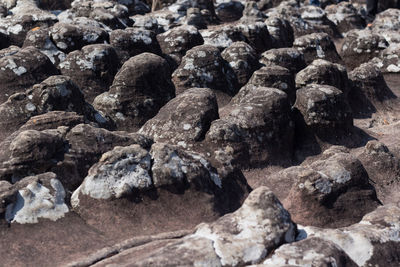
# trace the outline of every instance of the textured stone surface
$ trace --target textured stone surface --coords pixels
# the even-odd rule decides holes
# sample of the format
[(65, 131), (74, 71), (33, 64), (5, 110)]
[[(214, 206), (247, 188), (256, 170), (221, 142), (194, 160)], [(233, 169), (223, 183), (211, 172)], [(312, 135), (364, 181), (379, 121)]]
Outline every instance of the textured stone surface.
[(93, 103), (94, 107), (110, 117), (115, 123), (120, 130), (133, 130), (137, 129), (141, 126), (149, 119), (155, 115), (162, 106), (175, 96), (174, 87), (170, 79), (170, 72), (168, 64), (165, 59), (150, 53), (143, 53), (125, 62), (117, 74), (109, 91), (99, 95), (95, 99)]

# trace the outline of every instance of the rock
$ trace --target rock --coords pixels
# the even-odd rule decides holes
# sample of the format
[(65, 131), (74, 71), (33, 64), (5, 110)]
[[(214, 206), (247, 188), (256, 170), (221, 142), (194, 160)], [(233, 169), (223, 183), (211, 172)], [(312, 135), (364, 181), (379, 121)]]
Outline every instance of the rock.
[(0, 79), (2, 82), (0, 86), (0, 103), (5, 102), (9, 96), (17, 92), (23, 91), (33, 85), (42, 81), (50, 76), (58, 74), (58, 71), (48, 58), (37, 49), (32, 47), (28, 47), (18, 51), (17, 53), (0, 58)]
[(0, 27), (1, 31), (5, 33), (9, 38), (10, 44), (15, 45), (21, 47), (25, 39), (27, 32), (38, 27), (42, 28), (46, 28), (51, 26), (57, 22), (57, 17), (49, 12), (39, 9), (36, 4), (34, 0), (19, 0), (14, 7), (9, 9), (11, 15), (0, 19)]
[(382, 73), (399, 73), (400, 71), (400, 44), (391, 44), (389, 47), (381, 51), (379, 58), (375, 58), (371, 60), (380, 68), (380, 69)]
[(294, 107), (302, 114), (305, 124), (320, 138), (324, 139), (329, 138), (333, 134), (338, 136), (340, 131), (346, 132), (353, 127), (353, 120), (351, 112), (344, 93), (340, 90), (332, 86), (315, 84), (311, 84), (296, 91), (296, 100)]
[[(304, 5), (299, 11), (301, 15), (301, 19), (302, 19), (307, 23), (309, 28), (312, 28), (314, 33), (325, 33), (334, 38), (342, 37), (338, 30), (336, 26), (332, 21), (328, 19), (325, 11), (320, 7), (313, 5)], [(311, 34), (306, 32), (302, 35)]]
[(55, 66), (64, 61), (66, 56), (64, 52), (60, 51), (51, 40), (49, 34), (49, 28), (40, 28), (38, 29), (36, 28), (29, 31), (26, 36), (25, 40), (23, 44), (23, 48), (27, 47), (32, 46), (40, 50), (40, 52), (46, 55), (51, 61)]
[[(119, 4), (117, 1), (104, 1), (82, 0), (78, 0), (71, 3), (71, 12), (77, 17), (86, 17), (97, 21), (111, 28), (111, 29), (124, 28), (131, 25), (132, 23), (129, 18), (129, 10), (127, 6)], [(123, 1), (127, 4), (129, 2)]]
[(11, 187), (10, 191), (2, 192), (0, 193), (0, 197), (2, 205), (6, 205), (5, 214), (5, 218), (9, 223), (30, 224), (39, 222), (39, 219), (47, 219), (55, 221), (63, 217), (69, 210), (68, 206), (64, 203), (65, 193), (63, 186), (54, 173), (45, 173), (35, 176), (27, 177), (13, 185)]
[(213, 122), (206, 136), (206, 141), (215, 146), (219, 149), (215, 149), (215, 153), (221, 148), (230, 150), (233, 154), (238, 153), (235, 157), (238, 166), (256, 166), (277, 163), (281, 163), (290, 160), (292, 151), (293, 130), (293, 125), (289, 115), (290, 111), (290, 107), (287, 95), (282, 91), (274, 88), (258, 87), (250, 84), (242, 88), (230, 103), (231, 107), (228, 114), (220, 119)]
[[(74, 112), (56, 111), (49, 111), (49, 112), (39, 115), (32, 117), (23, 125), (21, 127), (18, 131), (31, 130), (36, 130), (41, 131), (49, 129), (56, 129), (61, 126), (64, 126), (68, 128), (71, 128), (79, 124), (84, 123), (85, 119), (82, 115), (79, 115)], [(13, 136), (16, 133), (14, 132)]]
[(119, 66), (118, 57), (115, 50), (111, 45), (103, 44), (97, 44), (85, 46), (79, 51), (74, 51), (68, 54), (67, 58), (59, 66), (62, 74), (71, 77), (71, 80), (81, 88), (87, 101), (91, 103), (96, 96), (108, 90), (113, 81), (114, 77), (118, 70)]
[(298, 72), (302, 69), (306, 67), (306, 64), (303, 53), (294, 48), (281, 48), (277, 49), (271, 49), (263, 53), (261, 56), (260, 62), (266, 66), (273, 65), (277, 65), (288, 69), (294, 74)]
[(122, 64), (132, 57), (138, 55), (142, 53), (147, 52), (155, 54), (161, 54), (160, 48), (156, 38), (156, 34), (152, 31), (132, 28), (127, 28), (123, 30), (115, 30), (110, 33), (110, 43), (115, 49), (118, 55), (118, 57), (121, 63)]
[(243, 18), (246, 19), (260, 20), (264, 18), (265, 18), (265, 16), (259, 9), (256, 2), (254, 1), (246, 1), (245, 4), (243, 12)]
[(225, 22), (230, 22), (235, 21), (241, 18), (243, 13), (244, 7), (244, 6), (241, 2), (235, 1), (228, 1), (230, 2), (225, 2), (218, 5), (215, 10), (217, 16), (220, 21)]
[(172, 80), (176, 88), (176, 94), (179, 94), (188, 89), (194, 87), (199, 87), (208, 88), (221, 91), (229, 95), (234, 95), (237, 91), (236, 79), (235, 74), (230, 66), (222, 57), (218, 49), (209, 45), (201, 45), (190, 49), (182, 59), (180, 66), (176, 69), (172, 75)]
[(85, 101), (82, 93), (78, 87), (66, 76), (52, 76), (38, 84), (34, 85), (32, 89), (28, 90), (24, 93), (18, 93), (11, 96), (7, 101), (0, 105), (0, 125), (4, 127), (0, 135), (0, 140), (2, 140), (21, 126), (31, 118), (31, 117), (53, 111), (58, 111), (75, 112), (83, 116), (87, 121), (91, 121), (99, 125), (106, 127), (112, 127), (107, 118), (104, 117), (95, 110)]
[(271, 87), (279, 89), (285, 92), (288, 96), (290, 103), (292, 104), (295, 102), (296, 94), (295, 80), (291, 72), (286, 68), (280, 66), (274, 65), (268, 65), (254, 72), (249, 81), (248, 84), (251, 84), (255, 86), (266, 87)]
[(65, 10), (70, 8), (71, 6), (71, 0), (58, 1), (56, 0), (39, 0), (38, 3), (38, 7), (45, 10)]
[(335, 23), (340, 33), (345, 33), (351, 30), (356, 29), (362, 30), (365, 26), (365, 22), (362, 17), (358, 14), (357, 10), (351, 3), (345, 2), (341, 2), (335, 5), (330, 5), (325, 8), (325, 11), (327, 14), (328, 19)]
[(130, 59), (125, 63), (117, 74), (109, 91), (102, 94), (96, 97), (93, 103), (94, 107), (108, 116), (114, 121), (119, 130), (135, 130), (142, 126), (146, 121), (154, 116), (162, 106), (175, 96), (174, 91), (174, 87), (170, 79), (170, 72), (168, 64), (165, 59), (153, 54), (147, 53), (143, 53)]
[(133, 144), (137, 144), (145, 148), (149, 148), (153, 141), (140, 134), (130, 134), (126, 132), (111, 132), (105, 129), (93, 127), (87, 124), (79, 124), (72, 128), (67, 134), (65, 138), (68, 142), (69, 146), (68, 152), (66, 156), (76, 165), (76, 170), (79, 175), (80, 180), (78, 179), (70, 183), (74, 191), (82, 181), (83, 177), (87, 176), (87, 173), (90, 167), (98, 161), (103, 154), (117, 146), (125, 146)]
[(271, 266), (287, 266), (288, 262), (292, 266), (308, 266), (306, 265), (314, 266), (342, 266), (357, 267), (358, 265), (339, 247), (334, 243), (328, 240), (316, 237), (312, 237), (301, 241), (283, 245), (273, 252), (272, 257), (264, 261), (260, 266), (266, 267)]
[(352, 30), (347, 33), (342, 46), (340, 53), (346, 66), (351, 70), (370, 60), (376, 56), (378, 56), (380, 51), (388, 47), (387, 41), (381, 36), (367, 29), (365, 30)]
[(359, 266), (396, 266), (399, 261), (399, 248), (397, 234), (399, 230), (399, 219), (400, 209), (393, 205), (386, 205), (380, 207), (368, 214), (364, 216), (360, 222), (347, 227), (336, 229), (322, 229), (315, 227), (304, 227), (304, 231), (308, 238), (316, 237), (333, 242), (340, 248)]
[(133, 25), (130, 27), (133, 28), (143, 30), (147, 30), (152, 31), (158, 34), (159, 33), (164, 32), (164, 31), (159, 24), (157, 19), (151, 14), (147, 14), (141, 15), (138, 14), (130, 17), (133, 21)]
[(360, 116), (365, 116), (377, 110), (375, 108), (384, 107), (384, 101), (395, 98), (395, 96), (386, 83), (382, 74), (377, 66), (373, 62), (369, 62), (360, 65), (360, 66), (349, 73), (349, 78), (352, 88), (349, 95), (349, 102), (355, 115)]
[(223, 59), (227, 61), (232, 68), (236, 75), (239, 86), (244, 86), (248, 81), (251, 76), (255, 70), (259, 68), (259, 64), (255, 50), (251, 46), (244, 42), (235, 42), (223, 51), (221, 55)]
[(0, 50), (0, 58), (4, 58), (2, 57), (13, 55), (20, 51), (20, 48), (17, 46), (12, 45), (8, 47)]
[[(103, 266), (117, 263), (123, 265), (127, 263), (132, 264), (132, 259), (136, 254), (134, 266), (153, 265), (163, 265), (168, 264), (186, 266), (204, 265), (221, 266), (236, 266), (259, 263), (270, 253), (281, 244), (294, 241), (296, 226), (291, 220), (288, 212), (282, 206), (278, 199), (265, 187), (260, 187), (253, 191), (246, 200), (242, 207), (234, 213), (225, 215), (213, 223), (203, 223), (198, 225), (195, 233), (176, 240), (165, 243), (154, 250), (148, 249), (149, 245), (142, 248), (135, 248), (125, 253), (124, 257), (117, 255), (98, 263), (97, 266)], [(182, 255), (179, 257), (171, 257), (171, 255)]]
[(376, 196), (375, 190), (369, 182), (368, 174), (358, 159), (348, 153), (340, 152), (332, 152), (328, 150), (323, 153), (324, 157), (314, 162), (308, 167), (310, 171), (299, 173), (288, 195), (283, 202), (284, 206), (291, 214), (295, 221), (303, 225), (310, 225), (329, 228), (346, 226), (359, 221), (365, 214), (374, 210), (380, 203)]
[(328, 34), (324, 33), (312, 33), (314, 34), (305, 35), (301, 37), (295, 39), (293, 46), (303, 53), (306, 63), (309, 64), (316, 59), (324, 59), (336, 63), (341, 63), (342, 59), (337, 52), (334, 43)]
[(50, 30), (50, 37), (58, 49), (66, 53), (82, 49), (83, 46), (99, 43), (103, 43), (109, 39), (108, 33), (102, 28), (100, 24), (94, 21), (87, 19), (82, 19), (80, 20), (75, 20), (70, 23), (60, 22), (56, 23)]
[(329, 85), (337, 88), (347, 95), (349, 91), (349, 82), (346, 69), (343, 65), (332, 63), (328, 61), (321, 59), (316, 59), (309, 65), (301, 71), (296, 75), (296, 85), (298, 88), (306, 86), (308, 84), (313, 84), (311, 83)]
[(368, 142), (362, 151), (358, 156), (358, 158), (363, 164), (370, 178), (374, 183), (377, 193), (378, 199), (385, 204), (389, 204), (389, 201), (392, 202), (391, 195), (392, 188), (399, 184), (400, 180), (400, 162), (398, 158), (390, 151), (386, 145), (381, 142), (374, 140)]
[(191, 143), (201, 141), (204, 137), (210, 126), (211, 122), (219, 118), (218, 111), (218, 107), (215, 95), (210, 89), (202, 88), (192, 88), (187, 90), (170, 101), (160, 109), (157, 115), (153, 118), (147, 121), (139, 131), (139, 133), (149, 136), (157, 142), (167, 142), (173, 144), (177, 144), (186, 147), (191, 145)]
[(272, 47), (277, 48), (290, 47), (293, 45), (294, 37), (293, 29), (288, 21), (284, 19), (277, 17), (269, 17), (265, 22), (268, 28), (272, 41)]
[(66, 147), (61, 134), (53, 131), (47, 131), (27, 130), (19, 133), (10, 144), (9, 147), (4, 149), (0, 155), (1, 159), (0, 172), (0, 180), (6, 180), (16, 182), (26, 176), (34, 174), (39, 174), (47, 171), (58, 162), (62, 160), (63, 156), (66, 151)]
[(160, 45), (162, 53), (170, 57), (177, 66), (181, 63), (181, 58), (185, 55), (187, 51), (196, 46), (201, 45), (204, 43), (202, 36), (194, 26), (183, 25), (172, 29), (166, 32), (157, 35), (157, 39)]
[(201, 34), (204, 40), (204, 44), (214, 46), (218, 48), (221, 51), (228, 47), (233, 43), (239, 41), (246, 41), (246, 38), (239, 28), (234, 26), (236, 24), (228, 24), (224, 25), (210, 26), (208, 28), (200, 31)]
[(400, 37), (399, 33), (400, 25), (398, 21), (398, 18), (400, 14), (399, 10), (396, 8), (391, 8), (377, 14), (373, 22), (371, 27), (373, 32), (380, 35), (386, 39), (391, 45), (400, 42)]

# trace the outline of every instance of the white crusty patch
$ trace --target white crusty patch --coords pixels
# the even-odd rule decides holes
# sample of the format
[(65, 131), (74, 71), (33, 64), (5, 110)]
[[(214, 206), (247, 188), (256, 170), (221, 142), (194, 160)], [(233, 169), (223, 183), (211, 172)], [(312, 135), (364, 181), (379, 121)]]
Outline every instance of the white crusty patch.
[(69, 210), (67, 206), (64, 202), (65, 195), (65, 191), (60, 181), (56, 179), (51, 179), (50, 183), (55, 192), (52, 196), (50, 190), (38, 182), (34, 182), (28, 185), (24, 188), (18, 191), (16, 201), (13, 203), (8, 205), (6, 211), (6, 219), (10, 222), (15, 222), (23, 224), (30, 223), (38, 223), (38, 218), (46, 218), (55, 221), (63, 217)]

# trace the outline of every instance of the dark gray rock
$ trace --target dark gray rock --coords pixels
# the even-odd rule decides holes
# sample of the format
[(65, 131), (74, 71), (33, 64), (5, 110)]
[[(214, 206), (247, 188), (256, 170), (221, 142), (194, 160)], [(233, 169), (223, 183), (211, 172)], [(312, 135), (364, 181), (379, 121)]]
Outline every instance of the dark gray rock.
[(115, 30), (110, 33), (110, 43), (115, 49), (118, 54), (118, 57), (121, 63), (122, 64), (132, 57), (140, 54), (145, 52), (149, 52), (155, 54), (161, 54), (160, 48), (156, 38), (156, 34), (152, 31), (132, 28), (127, 28), (123, 30)]
[(357, 10), (351, 3), (347, 2), (341, 2), (334, 5), (330, 5), (325, 8), (325, 11), (327, 14), (328, 19), (335, 23), (338, 29), (341, 33), (345, 33), (351, 30), (356, 29), (363, 29), (365, 26), (365, 22), (363, 18), (358, 14)]
[(210, 126), (211, 122), (219, 118), (218, 111), (218, 107), (215, 95), (210, 89), (202, 88), (191, 88), (180, 94), (162, 107), (156, 116), (145, 123), (139, 131), (139, 133), (149, 136), (157, 142), (163, 142), (180, 145), (184, 147), (190, 146), (191, 143), (201, 141), (204, 137)]
[(223, 22), (230, 22), (235, 21), (241, 18), (243, 14), (244, 6), (241, 2), (237, 1), (230, 1), (223, 3), (219, 4), (216, 8), (216, 14), (219, 20)]
[(119, 68), (119, 63), (117, 53), (111, 45), (103, 44), (96, 44), (85, 46), (80, 50), (69, 53), (64, 62), (59, 65), (62, 74), (71, 77), (71, 80), (82, 89), (85, 98), (90, 104), (96, 96), (108, 90), (113, 81), (115, 75)]
[(193, 87), (199, 87), (208, 88), (221, 91), (230, 95), (233, 95), (237, 92), (238, 88), (235, 74), (227, 62), (222, 58), (221, 54), (217, 48), (209, 45), (202, 45), (190, 49), (182, 59), (180, 66), (176, 69), (172, 75), (172, 80), (175, 85), (177, 94), (181, 93), (186, 90)]
[(345, 37), (340, 53), (346, 66), (351, 70), (379, 55), (380, 51), (388, 47), (388, 43), (382, 36), (371, 31), (367, 29), (363, 30), (353, 30), (348, 32)]
[(328, 61), (320, 59), (316, 59), (309, 65), (304, 69), (296, 75), (296, 86), (299, 88), (313, 83), (317, 84), (321, 84), (330, 85), (339, 89), (347, 95), (350, 90), (349, 85), (350, 87), (346, 69), (343, 65), (332, 63)]
[(329, 35), (325, 33), (312, 33), (314, 34), (305, 35), (301, 37), (295, 39), (293, 46), (303, 53), (306, 63), (309, 64), (316, 59), (324, 59), (336, 63), (341, 63), (342, 60), (337, 51), (334, 43)]
[(311, 84), (296, 91), (296, 101), (294, 107), (301, 113), (305, 123), (319, 137), (323, 139), (333, 134), (336, 135), (341, 131), (347, 132), (353, 125), (353, 120), (351, 111), (344, 93), (340, 90), (332, 86), (315, 84)]
[(172, 29), (164, 33), (157, 35), (157, 39), (163, 54), (166, 55), (172, 59), (175, 65), (179, 66), (181, 62), (182, 57), (186, 54), (187, 51), (196, 46), (201, 45), (205, 42), (197, 29), (193, 26), (184, 25)]
[(116, 123), (118, 130), (125, 130), (134, 131), (141, 127), (146, 121), (154, 116), (162, 106), (175, 96), (174, 86), (170, 79), (170, 70), (166, 60), (156, 55), (149, 53), (143, 53), (130, 59), (125, 63), (117, 74), (109, 91), (102, 94), (96, 97), (93, 103), (94, 107), (111, 118)]
[[(374, 210), (380, 203), (376, 196), (375, 190), (369, 182), (368, 174), (358, 159), (348, 153), (335, 151), (328, 149), (323, 153), (323, 157), (308, 166), (308, 171), (299, 172), (297, 177), (288, 195), (283, 202), (284, 205), (299, 224), (333, 228), (346, 226), (358, 222), (365, 214)], [(348, 203), (353, 203), (349, 207)]]
[(293, 45), (294, 37), (293, 29), (289, 22), (287, 20), (277, 17), (269, 17), (265, 22), (268, 28), (272, 41), (272, 47), (277, 48), (290, 47)]
[(235, 42), (223, 51), (221, 55), (229, 64), (233, 70), (236, 75), (239, 86), (244, 86), (248, 81), (251, 76), (255, 70), (259, 68), (259, 64), (257, 55), (255, 50), (251, 46), (244, 42)]
[(294, 74), (306, 67), (306, 63), (305, 61), (304, 54), (298, 50), (294, 48), (280, 48), (278, 49), (271, 49), (263, 53), (260, 60), (261, 63), (267, 66), (272, 65), (276, 65), (284, 67), (290, 70)]
[(295, 100), (296, 96), (296, 91), (295, 80), (292, 73), (286, 68), (276, 65), (268, 65), (265, 67), (263, 67), (253, 73), (248, 83), (256, 86), (265, 87), (271, 87), (279, 89), (285, 92), (288, 96), (290, 103), (293, 104)]
[(0, 103), (5, 102), (12, 94), (26, 90), (31, 86), (42, 81), (50, 76), (59, 74), (56, 68), (51, 62), (49, 58), (43, 54), (37, 49), (33, 47), (28, 47), (18, 51), (17, 53), (0, 58), (0, 80), (2, 81), (0, 87), (1, 94), (0, 95)]

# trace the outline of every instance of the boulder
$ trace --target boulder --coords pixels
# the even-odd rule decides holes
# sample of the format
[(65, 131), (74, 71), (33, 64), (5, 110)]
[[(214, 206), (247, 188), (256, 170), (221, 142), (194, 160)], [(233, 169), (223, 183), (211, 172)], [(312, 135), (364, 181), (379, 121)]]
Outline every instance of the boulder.
[(27, 47), (18, 51), (17, 53), (5, 56), (0, 59), (0, 79), (2, 82), (0, 86), (0, 103), (4, 102), (14, 93), (23, 91), (35, 84), (41, 82), (50, 76), (59, 74), (56, 68), (51, 62), (49, 58), (43, 54), (37, 49), (33, 47)]
[(240, 1), (228, 1), (230, 2), (225, 2), (218, 5), (215, 10), (217, 16), (220, 21), (225, 22), (232, 22), (237, 20), (241, 18), (243, 14), (244, 6)]
[(81, 88), (86, 99), (89, 103), (93, 102), (94, 98), (98, 95), (108, 90), (113, 81), (115, 75), (119, 68), (119, 64), (118, 57), (115, 50), (111, 45), (103, 44), (96, 44), (85, 46), (80, 50), (69, 53), (64, 62), (59, 65), (62, 74), (71, 77), (71, 79), (77, 86)]
[(296, 91), (296, 101), (293, 107), (301, 113), (305, 123), (320, 139), (330, 139), (330, 137), (339, 137), (341, 132), (346, 132), (353, 127), (353, 119), (351, 111), (345, 95), (342, 91), (332, 86), (315, 84), (311, 84)]
[(316, 237), (333, 242), (340, 248), (359, 266), (396, 266), (399, 261), (399, 240), (397, 236), (399, 229), (399, 220), (400, 208), (393, 205), (386, 205), (379, 207), (375, 210), (365, 215), (360, 222), (347, 227), (336, 229), (323, 229), (315, 227), (305, 227), (301, 230), (310, 238)]
[(244, 42), (235, 42), (223, 51), (221, 55), (223, 59), (227, 61), (232, 68), (237, 78), (238, 84), (240, 87), (245, 85), (255, 70), (259, 68), (259, 64), (257, 55), (255, 51), (251, 46)]
[(346, 66), (351, 70), (379, 55), (380, 51), (388, 47), (388, 43), (382, 36), (367, 29), (363, 30), (353, 30), (348, 32), (345, 37), (343, 43), (340, 53)]
[(268, 65), (265, 67), (263, 67), (253, 73), (248, 83), (255, 86), (264, 87), (271, 87), (279, 89), (285, 92), (288, 96), (291, 105), (295, 102), (296, 94), (295, 80), (291, 72), (286, 68), (276, 65)]
[(63, 22), (59, 22), (54, 25), (50, 30), (50, 37), (53, 42), (57, 48), (65, 53), (71, 52), (75, 50), (80, 50), (83, 46), (99, 43), (103, 43), (109, 39), (109, 36), (107, 32), (98, 22), (86, 18), (82, 18), (79, 20), (77, 19), (72, 21), (69, 23)]
[(41, 220), (46, 219), (55, 221), (65, 216), (65, 214), (69, 212), (69, 209), (64, 200), (66, 194), (63, 186), (54, 173), (49, 172), (34, 176), (26, 177), (22, 180), (10, 186), (8, 190), (0, 192), (0, 214), (4, 212), (4, 217), (9, 223), (30, 224), (37, 223)]
[(305, 61), (304, 54), (298, 50), (294, 48), (280, 48), (278, 49), (271, 49), (263, 53), (262, 53), (260, 61), (263, 64), (267, 66), (272, 65), (277, 65), (288, 69), (294, 74), (298, 72), (302, 69), (306, 67), (306, 63)]
[(385, 108), (385, 101), (395, 98), (395, 96), (386, 83), (382, 74), (378, 67), (372, 62), (368, 62), (361, 65), (349, 73), (349, 78), (352, 88), (349, 95), (349, 102), (356, 117), (368, 115), (376, 111), (376, 108)]
[(342, 34), (354, 29), (362, 30), (365, 26), (365, 21), (360, 15), (355, 7), (351, 3), (347, 2), (341, 2), (334, 5), (330, 5), (325, 8), (325, 12), (327, 13), (327, 18), (336, 24), (338, 29)]
[(154, 116), (162, 106), (175, 96), (174, 87), (170, 79), (170, 70), (166, 60), (156, 55), (149, 53), (143, 53), (132, 58), (125, 62), (120, 70), (117, 74), (109, 91), (99, 95), (95, 99), (93, 103), (94, 107), (111, 118), (116, 123), (118, 130), (136, 130), (143, 125), (146, 121)]
[(175, 85), (177, 94), (182, 93), (183, 91), (193, 87), (199, 87), (208, 88), (221, 91), (229, 95), (234, 95), (238, 89), (235, 74), (227, 62), (222, 58), (221, 54), (217, 48), (209, 45), (201, 45), (190, 49), (182, 59), (182, 62), (172, 75), (172, 80)]
[(322, 158), (314, 162), (308, 166), (308, 172), (300, 172), (294, 182), (287, 197), (283, 200), (283, 204), (291, 214), (295, 221), (303, 225), (310, 225), (330, 228), (347, 226), (357, 222), (367, 213), (373, 211), (380, 203), (376, 196), (375, 190), (369, 182), (368, 174), (359, 160), (350, 154), (343, 152), (335, 152), (331, 150), (326, 150), (323, 154)]
[(396, 73), (396, 74), (400, 72), (400, 44), (391, 44), (389, 47), (381, 51), (379, 58), (373, 58), (372, 60), (380, 69), (382, 73)]
[(90, 121), (101, 126), (108, 127), (112, 127), (108, 119), (99, 114), (92, 106), (85, 102), (83, 94), (77, 86), (73, 83), (69, 77), (65, 76), (51, 76), (39, 84), (34, 85), (33, 88), (23, 93), (17, 93), (11, 96), (7, 101), (0, 105), (0, 124), (2, 128), (0, 135), (0, 140), (2, 140), (15, 131), (32, 117), (41, 114), (53, 111), (58, 111), (75, 112), (78, 114), (83, 115), (86, 121)]
[(39, 51), (47, 56), (55, 66), (57, 66), (65, 60), (66, 54), (57, 48), (50, 38), (49, 32), (49, 28), (34, 28), (28, 32), (25, 39), (23, 44), (23, 48), (27, 47), (32, 46), (40, 50)]
[(228, 114), (220, 119), (213, 122), (206, 136), (206, 140), (209, 144), (217, 147), (219, 149), (213, 149), (215, 154), (221, 149), (225, 150), (229, 149), (235, 158), (237, 166), (250, 166), (265, 165), (290, 161), (291, 157), (293, 140), (293, 124), (290, 118), (290, 107), (287, 95), (282, 91), (274, 88), (260, 87), (249, 84), (241, 89), (238, 94), (234, 97), (229, 105), (231, 106)]
[(313, 60), (318, 59), (324, 59), (336, 63), (341, 63), (342, 59), (337, 52), (334, 43), (329, 35), (325, 33), (311, 33), (313, 34), (306, 35), (296, 38), (292, 46), (297, 49), (304, 54), (304, 57), (307, 64), (310, 64)]
[(313, 84), (311, 83), (329, 85), (337, 88), (347, 95), (349, 91), (349, 82), (346, 69), (343, 65), (332, 63), (328, 61), (321, 59), (316, 59), (309, 65), (304, 69), (297, 73), (296, 78), (296, 85), (298, 88), (306, 86), (308, 84)]
[(272, 41), (272, 47), (276, 48), (291, 47), (293, 44), (294, 40), (294, 36), (293, 29), (289, 22), (287, 20), (277, 17), (272, 16), (268, 18), (265, 22), (268, 28)]
[(110, 34), (110, 43), (115, 49), (118, 55), (118, 58), (121, 64), (122, 64), (128, 60), (132, 57), (140, 54), (146, 52), (157, 54), (161, 54), (160, 48), (157, 40), (155, 32), (148, 30), (139, 29), (133, 28), (128, 28), (124, 29), (113, 30)]
[(171, 58), (174, 64), (178, 66), (181, 62), (182, 57), (186, 54), (187, 51), (196, 46), (201, 45), (204, 43), (202, 36), (194, 26), (183, 25), (172, 29), (164, 33), (158, 34), (157, 37), (158, 42), (160, 45), (162, 53), (167, 56)]
[(342, 266), (357, 267), (358, 265), (339, 247), (331, 241), (316, 237), (311, 237), (300, 241), (283, 245), (273, 252), (272, 257), (266, 260), (258, 266), (263, 267), (280, 267), (287, 266), (288, 262), (291, 266)]
[(195, 142), (201, 141), (204, 137), (210, 126), (211, 122), (219, 118), (217, 101), (215, 95), (210, 89), (202, 88), (192, 88), (187, 90), (170, 101), (160, 109), (157, 115), (153, 118), (147, 121), (138, 132), (150, 137), (157, 142), (165, 142), (180, 145), (184, 147), (190, 146)]
[[(301, 19), (307, 23), (309, 27), (305, 27), (305, 31), (303, 35), (310, 34), (312, 32), (307, 32), (308, 28), (313, 29), (313, 33), (325, 33), (334, 38), (338, 38), (342, 36), (341, 35), (336, 26), (327, 16), (326, 12), (320, 7), (313, 5), (303, 5), (299, 10), (300, 16), (301, 14)], [(299, 36), (301, 35), (296, 35)]]

